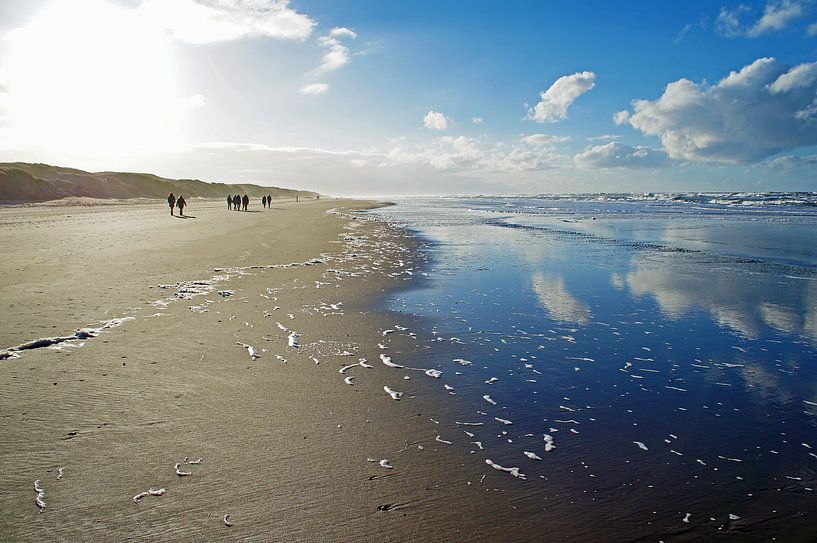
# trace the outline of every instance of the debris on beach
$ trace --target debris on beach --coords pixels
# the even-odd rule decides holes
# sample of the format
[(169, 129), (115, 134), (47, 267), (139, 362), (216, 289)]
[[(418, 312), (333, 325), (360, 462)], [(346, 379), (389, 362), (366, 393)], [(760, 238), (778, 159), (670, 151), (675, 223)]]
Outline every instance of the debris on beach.
[(224, 515), (222, 520), (223, 520), (224, 525), (228, 527), (232, 527), (233, 525), (232, 521), (230, 520), (230, 516), (231, 515), (228, 514)]
[(188, 476), (192, 475), (192, 472), (186, 471), (182, 471), (180, 468), (181, 464), (176, 462), (175, 467), (175, 471), (176, 475), (181, 477), (184, 476)]

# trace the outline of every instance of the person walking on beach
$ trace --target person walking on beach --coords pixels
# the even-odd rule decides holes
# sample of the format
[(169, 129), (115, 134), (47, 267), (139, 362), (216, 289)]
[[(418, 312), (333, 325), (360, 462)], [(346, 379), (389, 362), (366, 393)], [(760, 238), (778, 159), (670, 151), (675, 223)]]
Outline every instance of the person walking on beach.
[(232, 197), (228, 195), (227, 198), (228, 211), (229, 210), (231, 210), (232, 206)]
[(247, 210), (249, 202), (249, 198), (247, 194), (245, 193), (242, 198), (243, 208), (244, 211), (248, 211)]
[(272, 209), (271, 208), (271, 195), (268, 194), (267, 197), (267, 202), (268, 208)]
[(170, 213), (172, 217), (174, 213), (173, 210), (176, 203), (176, 199), (173, 193), (171, 192), (168, 197), (167, 199), (170, 209)]
[(239, 195), (237, 194), (236, 193), (233, 197), (233, 210), (238, 211), (240, 210), (240, 202), (241, 200)]
[(263, 195), (262, 198), (262, 204), (263, 208), (266, 208), (267, 203), (267, 199), (266, 195)]
[(176, 201), (176, 204), (179, 210), (179, 212), (180, 216), (184, 216), (183, 209), (186, 205), (186, 203), (182, 195), (180, 195)]

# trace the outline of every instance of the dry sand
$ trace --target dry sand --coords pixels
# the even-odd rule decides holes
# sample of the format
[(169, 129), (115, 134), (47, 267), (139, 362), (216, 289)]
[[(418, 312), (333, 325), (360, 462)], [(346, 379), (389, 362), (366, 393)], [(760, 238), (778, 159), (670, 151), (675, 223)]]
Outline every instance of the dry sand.
[[(273, 209), (248, 213), (228, 211), (222, 202), (192, 201), (188, 211), (195, 219), (170, 218), (161, 203), (79, 208), (46, 206), (0, 209), (0, 301), (0, 347), (9, 347), (41, 337), (65, 335), (116, 317), (135, 317), (75, 347), (33, 349), (0, 362), (0, 496), (2, 541), (204, 541), (227, 540), (280, 541), (347, 541), (540, 540), (541, 532), (530, 530), (535, 512), (514, 504), (505, 493), (521, 482), (487, 467), (464, 435), (445, 435), (454, 445), (434, 441), (439, 430), (427, 415), (443, 385), (416, 371), (411, 380), (380, 362), (378, 342), (388, 342), (388, 354), (407, 366), (422, 364), (419, 342), (405, 334), (382, 335), (383, 329), (412, 324), (376, 309), (382, 294), (416, 279), (404, 270), (418, 267), (412, 238), (384, 224), (349, 213), (370, 203), (328, 199), (308, 202), (275, 202)], [(228, 275), (209, 293), (156, 305), (187, 288), (157, 286)], [(46, 510), (38, 514), (34, 481), (41, 480)], [(354, 367), (341, 376), (338, 368), (365, 358), (374, 368)], [(167, 489), (163, 496), (146, 496), (137, 505), (131, 498), (150, 489)], [(384, 384), (407, 395), (395, 402), (383, 391)], [(251, 346), (261, 355), (255, 362), (237, 341)], [(289, 347), (289, 330), (298, 332), (297, 347)], [(393, 470), (366, 460), (390, 460)], [(179, 462), (189, 476), (176, 476), (174, 466)], [(184, 458), (203, 459), (202, 464), (183, 464)], [(309, 263), (268, 269), (249, 267)], [(235, 292), (223, 298), (218, 290)]]

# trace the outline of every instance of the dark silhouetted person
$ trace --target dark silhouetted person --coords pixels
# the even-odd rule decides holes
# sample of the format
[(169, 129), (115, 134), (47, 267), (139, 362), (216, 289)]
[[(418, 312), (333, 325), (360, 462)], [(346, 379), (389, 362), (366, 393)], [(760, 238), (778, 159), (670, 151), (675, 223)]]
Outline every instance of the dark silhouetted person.
[(228, 210), (231, 210), (232, 206), (232, 196), (229, 196), (228, 194), (227, 199)]
[(240, 196), (237, 194), (233, 196), (233, 210), (238, 211), (240, 210), (241, 202)]
[(271, 195), (268, 194), (267, 197), (267, 202), (268, 208), (272, 209), (271, 208)]
[(176, 206), (178, 207), (180, 216), (184, 216), (184, 214), (183, 210), (186, 205), (186, 203), (182, 195), (180, 195), (176, 201)]
[(296, 203), (300, 202), (299, 201), (299, 197), (300, 196), (296, 195)]
[(247, 210), (249, 202), (249, 198), (247, 194), (245, 193), (242, 198), (243, 208), (244, 211), (248, 211)]
[(170, 213), (172, 217), (174, 213), (173, 210), (176, 203), (176, 198), (172, 192), (168, 196), (167, 200), (170, 208)]
[(262, 204), (263, 208), (266, 208), (267, 203), (267, 199), (266, 195), (263, 195), (262, 198)]

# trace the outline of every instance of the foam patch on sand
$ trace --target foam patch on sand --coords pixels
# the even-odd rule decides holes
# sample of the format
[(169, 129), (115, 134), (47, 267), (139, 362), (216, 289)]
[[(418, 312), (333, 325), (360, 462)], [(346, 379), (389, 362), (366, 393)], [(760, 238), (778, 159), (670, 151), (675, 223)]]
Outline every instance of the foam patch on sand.
[(393, 400), (395, 400), (399, 401), (404, 395), (404, 394), (405, 393), (394, 390), (387, 386), (383, 386), (384, 390)]
[(37, 494), (35, 498), (35, 503), (40, 513), (44, 512), (46, 508), (45, 500), (45, 492), (41, 485), (41, 481), (39, 479), (34, 481), (34, 489)]
[(236, 344), (245, 348), (248, 352), (250, 356), (252, 361), (254, 361), (261, 357), (261, 356), (254, 347), (248, 344), (238, 341), (237, 340)]
[(161, 488), (157, 489), (150, 488), (148, 491), (142, 492), (136, 495), (132, 499), (132, 501), (137, 504), (141, 502), (142, 499), (148, 496), (161, 496), (165, 494), (166, 490), (165, 488)]
[(486, 459), (485, 462), (490, 466), (496, 470), (501, 471), (508, 473), (517, 478), (525, 480), (526, 479), (526, 475), (520, 472), (520, 467), (504, 467), (500, 465), (495, 463), (491, 459)]
[[(29, 350), (51, 347), (75, 340), (83, 340), (97, 337), (103, 331), (120, 326), (126, 322), (136, 318), (128, 315), (127, 317), (120, 317), (101, 322), (101, 326), (93, 328), (89, 327), (76, 330), (73, 335), (40, 338), (0, 351), (0, 360), (20, 357), (19, 352)], [(75, 345), (78, 347), (82, 345)]]

